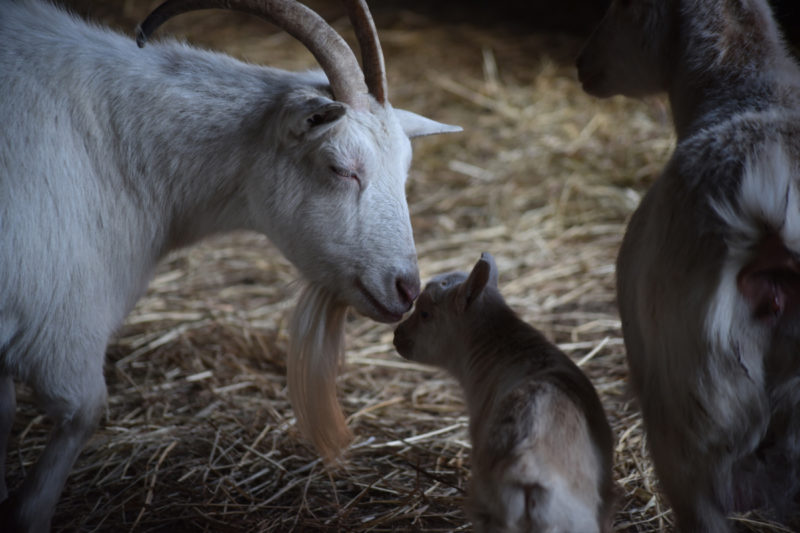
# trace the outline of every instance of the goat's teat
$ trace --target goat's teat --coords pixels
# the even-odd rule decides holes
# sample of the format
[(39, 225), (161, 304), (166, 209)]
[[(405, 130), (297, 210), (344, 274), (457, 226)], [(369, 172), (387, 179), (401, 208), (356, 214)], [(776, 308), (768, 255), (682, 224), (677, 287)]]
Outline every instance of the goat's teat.
[(737, 277), (737, 287), (750, 306), (755, 318), (772, 322), (776, 321), (785, 311), (795, 309), (800, 292), (800, 261), (787, 249), (780, 236), (775, 234), (765, 237), (756, 249), (753, 259), (741, 269)]

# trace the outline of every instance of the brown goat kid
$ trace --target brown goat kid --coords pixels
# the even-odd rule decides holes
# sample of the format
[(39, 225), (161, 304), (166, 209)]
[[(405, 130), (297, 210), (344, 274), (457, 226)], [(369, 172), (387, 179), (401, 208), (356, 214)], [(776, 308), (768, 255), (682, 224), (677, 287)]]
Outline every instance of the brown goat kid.
[(457, 378), (465, 393), (470, 420), (473, 473), (468, 510), (477, 532), (610, 532), (615, 490), (612, 475), (613, 436), (595, 389), (578, 367), (534, 328), (522, 321), (506, 304), (497, 287), (497, 268), (491, 255), (484, 252), (470, 274), (455, 272), (433, 277), (417, 301), (413, 314), (396, 329), (394, 343), (399, 353), (407, 359), (444, 368)]

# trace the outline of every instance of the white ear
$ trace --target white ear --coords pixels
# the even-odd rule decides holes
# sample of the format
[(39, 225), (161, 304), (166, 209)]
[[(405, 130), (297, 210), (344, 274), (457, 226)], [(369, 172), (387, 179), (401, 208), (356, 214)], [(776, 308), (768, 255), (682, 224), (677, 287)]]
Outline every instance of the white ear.
[(461, 127), (437, 122), (412, 112), (400, 109), (395, 109), (395, 114), (399, 121), (404, 131), (409, 138), (444, 133), (452, 133), (464, 131)]

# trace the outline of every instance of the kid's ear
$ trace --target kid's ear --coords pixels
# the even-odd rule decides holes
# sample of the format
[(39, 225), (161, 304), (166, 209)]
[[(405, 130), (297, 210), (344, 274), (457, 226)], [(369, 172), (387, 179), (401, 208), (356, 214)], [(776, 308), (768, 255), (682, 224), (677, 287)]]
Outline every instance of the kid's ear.
[(499, 275), (495, 260), (491, 254), (487, 252), (483, 252), (481, 255), (481, 260), (486, 261), (489, 265), (490, 270), (489, 279), (489, 284), (498, 290)]
[(459, 313), (464, 312), (481, 294), (488, 283), (490, 283), (497, 288), (497, 269), (493, 257), (488, 253), (483, 253), (466, 280), (459, 287), (456, 296), (456, 306)]

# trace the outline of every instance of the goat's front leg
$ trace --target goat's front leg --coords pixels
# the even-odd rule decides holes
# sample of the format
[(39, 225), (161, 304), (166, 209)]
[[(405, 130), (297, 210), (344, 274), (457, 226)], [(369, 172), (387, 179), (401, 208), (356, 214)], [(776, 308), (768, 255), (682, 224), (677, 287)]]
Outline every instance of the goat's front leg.
[(8, 491), (6, 481), (6, 461), (8, 444), (16, 410), (16, 399), (13, 379), (9, 376), (0, 376), (0, 503), (8, 498)]
[(54, 396), (50, 390), (36, 390), (55, 424), (49, 440), (37, 462), (25, 479), (20, 492), (9, 497), (0, 508), (0, 521), (4, 521), (2, 531), (33, 533), (46, 533), (50, 531), (50, 523), (66, 480), (78, 455), (86, 442), (96, 429), (104, 408), (107, 394), (102, 370), (103, 352), (73, 375), (59, 375), (58, 378), (73, 386), (65, 388), (73, 395), (68, 398)]

